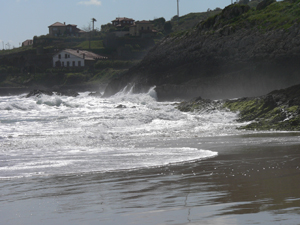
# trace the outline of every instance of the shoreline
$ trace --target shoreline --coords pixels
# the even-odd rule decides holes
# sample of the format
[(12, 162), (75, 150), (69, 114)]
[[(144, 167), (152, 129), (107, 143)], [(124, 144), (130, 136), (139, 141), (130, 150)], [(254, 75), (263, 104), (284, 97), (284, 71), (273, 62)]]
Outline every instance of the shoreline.
[(50, 87), (52, 88), (35, 85), (37, 86), (21, 87), (0, 87), (0, 96), (9, 96), (16, 95), (27, 94), (34, 90), (44, 90), (56, 92), (67, 91), (72, 90), (70, 91), (83, 92), (89, 91), (92, 92), (97, 92), (105, 90), (106, 84), (81, 84), (79, 85), (72, 85), (58, 86)]

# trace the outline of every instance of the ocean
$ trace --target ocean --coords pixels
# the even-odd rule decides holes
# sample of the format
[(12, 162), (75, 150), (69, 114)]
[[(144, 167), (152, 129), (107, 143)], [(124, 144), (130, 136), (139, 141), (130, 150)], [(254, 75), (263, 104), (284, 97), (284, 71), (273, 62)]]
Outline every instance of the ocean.
[(94, 97), (85, 92), (76, 97), (43, 95), (26, 98), (26, 94), (0, 97), (0, 224), (124, 224), (254, 224), (299, 224), (300, 208), (300, 132), (248, 131), (236, 129), (245, 123), (237, 123), (238, 114), (223, 110), (205, 110), (187, 113), (176, 109), (177, 102), (158, 102), (153, 87), (148, 93), (134, 94), (130, 89), (126, 88), (110, 98)]

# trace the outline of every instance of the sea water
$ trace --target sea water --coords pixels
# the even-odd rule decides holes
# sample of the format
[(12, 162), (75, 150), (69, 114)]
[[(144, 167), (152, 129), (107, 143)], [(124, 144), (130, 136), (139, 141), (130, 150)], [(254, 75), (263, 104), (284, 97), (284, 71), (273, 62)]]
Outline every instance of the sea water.
[(1, 125), (0, 132), (1, 165), (0, 170), (0, 179), (6, 179), (42, 175), (63, 175), (73, 173), (84, 173), (114, 171), (160, 166), (216, 156), (217, 152), (206, 149), (185, 147), (175, 148), (153, 147), (149, 148), (136, 146), (155, 140), (170, 140), (200, 136), (208, 136), (227, 135), (236, 132), (235, 114), (228, 112), (214, 112), (200, 115), (183, 113), (176, 109), (176, 105), (171, 102), (156, 102), (155, 90), (151, 89), (147, 94), (131, 94), (131, 92), (121, 92), (111, 98), (105, 99), (97, 97), (91, 97), (86, 93), (82, 93), (77, 97), (39, 95), (27, 99), (25, 95), (0, 97), (0, 121)]
[[(203, 222), (215, 224), (217, 219), (239, 223), (238, 217), (226, 217), (223, 212), (218, 216), (217, 210), (228, 211), (230, 215), (234, 214), (228, 208), (240, 205), (254, 204), (252, 199), (220, 201), (228, 191), (228, 182), (217, 184), (220, 179), (231, 179), (235, 177), (248, 177), (258, 162), (267, 161), (258, 170), (270, 172), (273, 167), (280, 164), (287, 165), (290, 160), (293, 164), (293, 169), (299, 179), (298, 151), (299, 137), (298, 133), (281, 133), (271, 132), (259, 133), (235, 129), (243, 124), (236, 122), (237, 114), (224, 110), (213, 110), (185, 113), (176, 109), (177, 102), (158, 102), (153, 87), (148, 93), (134, 94), (130, 90), (126, 89), (109, 98), (91, 97), (88, 92), (82, 93), (77, 97), (40, 95), (27, 98), (26, 95), (0, 97), (0, 186), (1, 190), (0, 201), (0, 213), (3, 224), (51, 224), (56, 223), (75, 224), (129, 224), (182, 224)], [(284, 196), (284, 201), (292, 201), (296, 214), (288, 214), (287, 219), (292, 221), (299, 211), (299, 194)], [(274, 223), (275, 219), (267, 213), (261, 221)], [(295, 146), (287, 153), (282, 154), (282, 149), (287, 146)], [(244, 152), (245, 161), (237, 161), (236, 156)], [(247, 215), (256, 211), (244, 212), (242, 221), (246, 220)], [(254, 163), (251, 153), (258, 158)], [(274, 160), (269, 156), (280, 155)], [(199, 214), (200, 207), (205, 213)], [(298, 183), (293, 183), (293, 188), (297, 187)], [(264, 149), (261, 153), (256, 148)], [(264, 154), (269, 147), (269, 154)], [(267, 174), (257, 173), (263, 177)], [(242, 171), (238, 169), (244, 167)]]

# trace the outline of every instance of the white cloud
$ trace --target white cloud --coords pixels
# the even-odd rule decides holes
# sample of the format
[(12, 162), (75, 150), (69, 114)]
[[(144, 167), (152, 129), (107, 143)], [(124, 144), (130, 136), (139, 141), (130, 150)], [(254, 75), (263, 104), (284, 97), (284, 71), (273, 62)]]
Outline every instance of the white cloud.
[(82, 1), (77, 4), (88, 5), (92, 5), (101, 6), (102, 2), (101, 4), (101, 1), (97, 0), (90, 0), (86, 1)]

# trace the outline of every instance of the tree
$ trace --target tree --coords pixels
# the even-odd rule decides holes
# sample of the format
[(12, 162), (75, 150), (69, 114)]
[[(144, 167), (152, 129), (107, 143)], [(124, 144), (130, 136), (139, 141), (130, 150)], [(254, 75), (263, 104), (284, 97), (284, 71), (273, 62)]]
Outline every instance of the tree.
[(90, 32), (92, 29), (91, 23), (87, 23), (89, 24), (87, 26), (83, 26), (82, 29), (82, 30), (86, 32)]
[(91, 23), (89, 23), (88, 26), (85, 26), (81, 29), (84, 30), (87, 34), (87, 35), (89, 43), (89, 50), (91, 46), (91, 35), (92, 31), (91, 33), (92, 30)]
[(172, 25), (170, 21), (167, 21), (164, 25), (164, 29), (167, 33), (171, 32), (172, 28)]
[(239, 4), (243, 4), (247, 5), (249, 2), (249, 0), (240, 0), (239, 3)]

